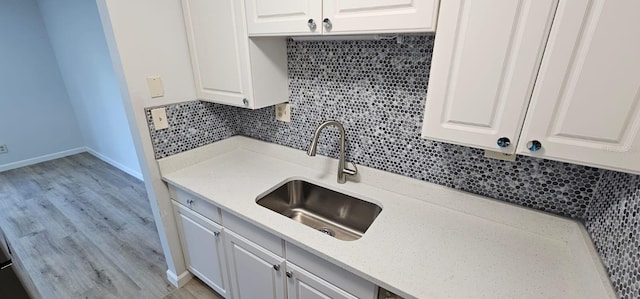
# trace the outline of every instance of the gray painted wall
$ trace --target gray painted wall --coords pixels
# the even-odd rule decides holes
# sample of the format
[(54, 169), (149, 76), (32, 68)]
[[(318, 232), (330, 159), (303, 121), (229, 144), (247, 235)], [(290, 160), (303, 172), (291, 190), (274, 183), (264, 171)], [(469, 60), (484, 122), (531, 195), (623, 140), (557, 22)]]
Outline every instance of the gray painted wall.
[(0, 144), (7, 144), (10, 153), (0, 155), (0, 170), (19, 162), (79, 148), (84, 145), (69, 98), (52, 49), (36, 0), (1, 0), (0, 5), (0, 92)]
[(85, 145), (106, 161), (129, 173), (141, 178), (141, 172), (119, 89), (114, 72), (99, 14), (95, 1), (61, 0), (37, 0), (72, 105)]

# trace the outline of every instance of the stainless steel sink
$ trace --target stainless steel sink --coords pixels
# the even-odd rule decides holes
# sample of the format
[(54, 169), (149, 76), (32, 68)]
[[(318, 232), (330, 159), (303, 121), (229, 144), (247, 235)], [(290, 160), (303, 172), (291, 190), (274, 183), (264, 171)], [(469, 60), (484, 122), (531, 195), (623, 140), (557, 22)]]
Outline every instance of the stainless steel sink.
[(341, 240), (351, 241), (361, 238), (375, 219), (383, 209), (375, 204), (300, 180), (293, 180), (285, 183), (281, 186), (257, 200), (257, 204), (290, 218), (295, 221), (311, 227), (321, 232)]

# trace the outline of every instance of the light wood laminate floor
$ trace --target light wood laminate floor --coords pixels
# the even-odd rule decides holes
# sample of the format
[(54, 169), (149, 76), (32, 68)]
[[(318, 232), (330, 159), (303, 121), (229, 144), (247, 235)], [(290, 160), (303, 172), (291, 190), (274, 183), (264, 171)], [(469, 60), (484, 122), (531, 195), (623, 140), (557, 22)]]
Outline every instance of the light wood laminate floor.
[(219, 299), (218, 295), (196, 279), (177, 291), (166, 279), (166, 264), (143, 183), (87, 153), (72, 156), (0, 173), (0, 225), (11, 243), (20, 262), (27, 271), (42, 298), (210, 298)]

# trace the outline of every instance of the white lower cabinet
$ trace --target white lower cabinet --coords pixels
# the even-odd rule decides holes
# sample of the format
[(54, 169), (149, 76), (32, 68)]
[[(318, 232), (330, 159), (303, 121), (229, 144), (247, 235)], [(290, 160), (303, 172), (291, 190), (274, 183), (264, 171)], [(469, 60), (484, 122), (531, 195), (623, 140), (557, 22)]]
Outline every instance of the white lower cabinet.
[(226, 261), (224, 253), (223, 231), (223, 227), (196, 213), (189, 210), (185, 207), (174, 202), (174, 208), (177, 226), (183, 250), (186, 265), (189, 271), (199, 278), (221, 295), (227, 297), (229, 282), (228, 284)]
[(230, 231), (227, 231), (227, 248), (231, 279), (233, 283), (233, 297), (237, 299), (267, 298), (280, 299), (286, 298), (284, 290), (285, 286), (284, 278), (285, 264), (285, 259), (274, 254), (254, 243)]
[(316, 299), (323, 298), (346, 299), (374, 299), (378, 293), (376, 285), (301, 248), (291, 244), (236, 216), (221, 210), (206, 199), (195, 196), (169, 185), (170, 193), (173, 199), (174, 212), (185, 261), (188, 270), (225, 298), (244, 299)]
[(358, 298), (316, 276), (293, 264), (288, 262), (287, 265), (287, 281), (288, 299), (327, 299), (331, 298), (336, 299), (356, 299)]
[[(249, 240), (229, 230), (226, 230), (226, 245), (231, 281), (233, 285), (233, 298), (238, 299), (264, 298), (283, 299), (318, 299), (323, 298), (346, 299), (366, 298), (373, 299), (376, 294), (375, 285), (365, 281), (356, 276), (341, 269), (332, 270), (334, 266), (327, 263), (315, 269), (305, 269)], [(341, 282), (340, 287), (311, 273), (316, 272), (326, 276), (330, 276), (333, 280)], [(363, 292), (363, 284), (370, 286)]]

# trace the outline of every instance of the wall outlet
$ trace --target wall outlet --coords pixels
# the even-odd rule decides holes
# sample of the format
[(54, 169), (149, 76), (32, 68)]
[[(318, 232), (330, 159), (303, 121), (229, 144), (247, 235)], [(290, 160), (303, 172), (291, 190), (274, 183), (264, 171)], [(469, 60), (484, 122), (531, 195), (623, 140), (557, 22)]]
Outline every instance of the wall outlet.
[(8, 149), (6, 145), (4, 144), (0, 144), (0, 154), (3, 154), (8, 153)]
[(276, 104), (275, 107), (276, 120), (282, 121), (285, 122), (291, 122), (291, 108), (289, 103), (284, 103), (282, 104)]
[(514, 154), (508, 154), (500, 152), (485, 150), (484, 155), (484, 157), (496, 159), (511, 162), (515, 162), (516, 160), (516, 155)]
[(151, 112), (153, 122), (155, 130), (157, 131), (159, 130), (168, 128), (169, 126), (166, 114), (166, 109), (164, 108), (159, 108), (155, 109), (152, 109)]

